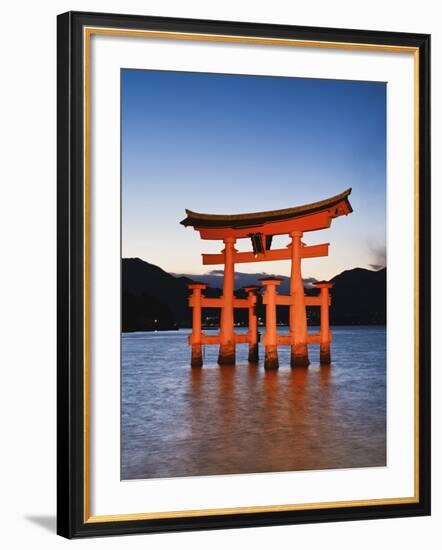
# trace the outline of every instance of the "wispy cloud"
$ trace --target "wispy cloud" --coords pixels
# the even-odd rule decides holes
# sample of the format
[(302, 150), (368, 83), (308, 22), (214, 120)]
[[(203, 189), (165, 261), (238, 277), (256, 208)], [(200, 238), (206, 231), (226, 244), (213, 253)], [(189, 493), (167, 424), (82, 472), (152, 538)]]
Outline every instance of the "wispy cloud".
[(370, 267), (375, 270), (383, 269), (386, 265), (387, 255), (386, 248), (386, 244), (378, 244), (370, 242), (369, 241), (368, 246), (370, 251), (371, 259), (372, 263), (369, 264)]

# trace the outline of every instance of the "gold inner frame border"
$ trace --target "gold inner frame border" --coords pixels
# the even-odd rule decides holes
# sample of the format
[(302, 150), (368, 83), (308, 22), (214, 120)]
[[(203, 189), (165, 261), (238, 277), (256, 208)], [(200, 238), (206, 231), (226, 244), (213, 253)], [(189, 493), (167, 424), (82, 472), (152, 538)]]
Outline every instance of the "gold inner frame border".
[[(83, 180), (84, 190), (84, 302), (84, 334), (83, 377), (84, 399), (83, 423), (84, 446), (83, 452), (84, 464), (84, 497), (83, 501), (84, 523), (98, 523), (155, 519), (197, 517), (221, 515), (308, 510), (381, 505), (406, 504), (419, 502), (419, 312), (419, 120), (419, 49), (415, 47), (375, 44), (287, 39), (199, 33), (188, 33), (85, 26), (83, 30), (83, 61), (84, 149), (83, 160), (84, 176)], [(90, 344), (90, 205), (90, 168), (91, 164), (90, 137), (90, 44), (92, 35), (102, 35), (145, 38), (186, 40), (234, 43), (245, 43), (261, 45), (332, 49), (361, 50), (379, 52), (412, 53), (414, 66), (414, 495), (409, 497), (277, 505), (157, 512), (117, 514), (113, 515), (91, 515), (90, 430)]]

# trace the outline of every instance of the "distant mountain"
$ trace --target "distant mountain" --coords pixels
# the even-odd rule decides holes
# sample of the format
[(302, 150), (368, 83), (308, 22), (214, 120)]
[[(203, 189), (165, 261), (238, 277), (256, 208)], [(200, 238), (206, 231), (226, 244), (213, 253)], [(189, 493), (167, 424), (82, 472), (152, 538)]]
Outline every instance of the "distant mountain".
[(157, 330), (167, 330), (178, 328), (178, 324), (190, 324), (191, 311), (187, 303), (187, 283), (192, 281), (183, 277), (178, 278), (171, 275), (157, 266), (136, 258), (122, 259), (122, 332)]
[[(198, 280), (207, 284), (214, 288), (222, 288), (223, 284), (223, 269), (216, 269), (201, 275), (181, 274), (171, 274), (177, 277), (181, 277), (193, 279), (198, 277)], [(260, 285), (260, 279), (267, 276), (274, 275), (267, 272), (246, 273), (237, 271), (235, 271), (235, 278), (234, 282), (235, 288), (238, 290), (246, 286), (255, 285)], [(279, 286), (279, 292), (285, 294), (289, 294), (290, 284), (290, 279), (288, 276), (280, 275), (275, 275), (281, 278), (281, 283)], [(304, 278), (304, 286), (307, 288), (312, 288), (312, 284), (317, 280), (313, 278)]]
[[(159, 267), (137, 258), (122, 258), (122, 332), (161, 330), (172, 330), (181, 327), (190, 327), (192, 313), (188, 305), (189, 291), (187, 286), (193, 280), (184, 276), (175, 276), (168, 273)], [(209, 297), (217, 297), (221, 296), (221, 290), (216, 288), (209, 288), (204, 292)], [(212, 317), (216, 320), (219, 316), (219, 310), (206, 309), (205, 314)]]
[(332, 306), (330, 312), (330, 319), (332, 324), (386, 324), (386, 268), (375, 271), (359, 268), (355, 268), (343, 272), (332, 279), (334, 286), (332, 290)]
[[(188, 306), (188, 290), (186, 285), (192, 281), (191, 276), (179, 276), (168, 273), (159, 267), (137, 258), (122, 259), (122, 332), (158, 330), (170, 330), (175, 328), (191, 326), (191, 310)], [(332, 290), (331, 324), (386, 324), (386, 269), (375, 271), (359, 268), (342, 272), (331, 280), (336, 284)], [(221, 273), (217, 271), (201, 276), (195, 276), (194, 280), (202, 280), (213, 285), (204, 292), (208, 297), (216, 297), (222, 295), (219, 283), (222, 279)], [(218, 325), (219, 309), (204, 309), (204, 317), (214, 324)], [(319, 320), (319, 308), (308, 308), (309, 324), (317, 324)], [(267, 275), (256, 273), (247, 278), (240, 277), (242, 286), (249, 284), (256, 284), (258, 277)], [(278, 322), (288, 323), (288, 308), (278, 308)], [(247, 310), (235, 310), (235, 321), (246, 324)], [(306, 280), (306, 294), (313, 295), (318, 292), (311, 286), (311, 280)], [(265, 318), (264, 306), (259, 302), (258, 309), (258, 316)], [(284, 278), (282, 293), (288, 293), (288, 279)], [(245, 292), (238, 290), (234, 293), (239, 297), (245, 297)], [(215, 288), (213, 283), (218, 283)]]

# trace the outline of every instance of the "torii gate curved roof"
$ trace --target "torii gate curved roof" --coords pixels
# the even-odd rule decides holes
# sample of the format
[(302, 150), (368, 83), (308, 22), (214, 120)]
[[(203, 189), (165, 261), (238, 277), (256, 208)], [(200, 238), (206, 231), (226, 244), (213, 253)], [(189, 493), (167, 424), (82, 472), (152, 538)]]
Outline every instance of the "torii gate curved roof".
[(186, 209), (187, 217), (180, 222), (183, 226), (223, 228), (234, 228), (247, 227), (297, 218), (322, 211), (331, 210), (333, 217), (350, 213), (353, 211), (348, 198), (351, 192), (351, 187), (343, 192), (335, 196), (313, 203), (276, 210), (259, 212), (238, 214), (217, 214), (199, 213)]
[(315, 215), (317, 222), (312, 224), (313, 220), (303, 229), (308, 230), (320, 229), (329, 226), (332, 219), (342, 215), (347, 215), (353, 211), (348, 198), (351, 192), (350, 188), (341, 193), (318, 202), (277, 210), (239, 214), (217, 214), (199, 213), (186, 209), (187, 217), (179, 223), (185, 226), (192, 226), (196, 230), (200, 230), (202, 238), (210, 238), (210, 233), (215, 232), (211, 238), (215, 238), (219, 231), (225, 230), (236, 233), (240, 236), (247, 236), (242, 233), (267, 226), (270, 230), (263, 233), (279, 234), (280, 228), (273, 232), (272, 228), (292, 222), (303, 227), (302, 220)]

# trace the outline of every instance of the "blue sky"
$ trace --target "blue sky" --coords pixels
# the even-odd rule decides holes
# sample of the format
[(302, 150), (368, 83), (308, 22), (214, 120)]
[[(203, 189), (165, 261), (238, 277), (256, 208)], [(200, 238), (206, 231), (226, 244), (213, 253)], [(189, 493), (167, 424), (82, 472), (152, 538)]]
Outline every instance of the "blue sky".
[[(330, 278), (345, 269), (382, 264), (385, 256), (386, 198), (386, 83), (138, 70), (127, 69), (121, 71), (122, 107), (122, 257), (139, 257), (170, 272), (196, 274), (208, 271), (201, 263), (201, 252), (218, 252), (222, 247), (220, 243), (200, 240), (198, 232), (178, 224), (185, 216), (185, 209), (215, 213), (235, 213), (277, 209), (317, 201), (339, 193), (349, 187), (353, 188), (350, 198), (354, 211), (351, 215), (336, 219), (329, 230), (306, 233), (304, 239), (307, 244), (331, 242), (328, 258), (303, 260), (304, 277)], [(249, 273), (261, 272), (289, 274), (289, 262), (263, 262), (239, 265), (238, 270)], [(241, 240), (236, 247), (241, 250), (250, 248), (249, 240)], [(274, 246), (287, 244), (288, 238), (278, 236)]]

